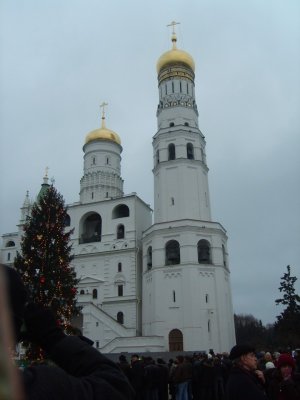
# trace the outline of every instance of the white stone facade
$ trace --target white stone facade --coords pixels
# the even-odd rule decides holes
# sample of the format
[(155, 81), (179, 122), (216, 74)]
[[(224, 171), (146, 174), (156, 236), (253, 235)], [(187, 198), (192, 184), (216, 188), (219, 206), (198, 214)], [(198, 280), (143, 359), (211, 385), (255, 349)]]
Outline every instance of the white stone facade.
[[(78, 302), (82, 307), (82, 315), (76, 322), (86, 336), (93, 340), (96, 347), (107, 353), (126, 351), (133, 352), (180, 350), (191, 351), (228, 351), (235, 342), (226, 231), (218, 222), (212, 221), (211, 216), (207, 163), (205, 152), (205, 139), (198, 127), (198, 114), (195, 96), (194, 74), (189, 65), (175, 62), (162, 67), (158, 73), (159, 89), (159, 103), (157, 113), (158, 130), (153, 139), (154, 216), (150, 207), (134, 193), (124, 196), (121, 172), (121, 146), (117, 135), (105, 128), (104, 119), (102, 128), (93, 132), (83, 147), (84, 155), (83, 176), (80, 181), (80, 200), (68, 206), (70, 229), (74, 229), (71, 239), (74, 255), (73, 265), (80, 280), (78, 288)], [(31, 206), (27, 194), (21, 213), (19, 232), (2, 235), (1, 261), (11, 265), (19, 247), (23, 224)]]

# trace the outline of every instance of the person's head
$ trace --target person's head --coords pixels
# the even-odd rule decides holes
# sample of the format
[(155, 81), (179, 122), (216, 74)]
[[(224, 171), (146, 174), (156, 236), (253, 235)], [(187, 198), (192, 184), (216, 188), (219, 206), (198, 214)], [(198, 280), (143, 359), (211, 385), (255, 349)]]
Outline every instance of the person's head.
[(139, 356), (137, 354), (133, 354), (131, 357), (131, 362), (133, 363), (139, 360)]
[(268, 363), (266, 362), (271, 362), (272, 360), (272, 356), (270, 352), (266, 352), (264, 355), (265, 362)]
[(178, 355), (176, 358), (176, 360), (178, 364), (182, 364), (184, 361), (184, 357), (182, 355)]
[(240, 366), (241, 367), (251, 371), (252, 370), (256, 370), (257, 368), (257, 358), (255, 353), (255, 349), (252, 346), (245, 344), (241, 345), (237, 345), (232, 348), (230, 352), (230, 358), (233, 362), (235, 364)]
[(11, 311), (13, 327), (16, 339), (18, 342), (21, 338), (21, 329), (23, 322), (24, 311), (25, 305), (27, 301), (28, 295), (20, 276), (16, 270), (3, 264), (0, 264), (0, 267), (4, 276), (7, 292), (8, 302), (10, 306), (10, 311)]
[(281, 374), (283, 378), (290, 376), (295, 368), (295, 362), (293, 358), (290, 354), (285, 353), (280, 355), (277, 361), (277, 367), (280, 371)]

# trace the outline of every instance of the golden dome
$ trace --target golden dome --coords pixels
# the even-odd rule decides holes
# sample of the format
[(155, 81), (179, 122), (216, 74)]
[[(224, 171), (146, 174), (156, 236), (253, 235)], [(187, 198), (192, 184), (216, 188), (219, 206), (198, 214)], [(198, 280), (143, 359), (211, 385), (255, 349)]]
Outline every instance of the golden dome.
[(120, 145), (121, 145), (121, 140), (118, 134), (110, 129), (106, 128), (105, 124), (105, 120), (104, 107), (108, 104), (103, 102), (101, 106), (99, 106), (103, 108), (102, 115), (102, 123), (101, 128), (92, 131), (86, 136), (85, 143), (86, 144), (94, 140), (107, 140), (112, 141)]
[(195, 64), (193, 59), (191, 55), (190, 55), (186, 52), (182, 50), (177, 49), (176, 45), (177, 39), (175, 34), (172, 35), (173, 48), (170, 50), (162, 54), (158, 60), (157, 65), (157, 73), (159, 73), (163, 67), (174, 64), (181, 63), (186, 65), (193, 70), (194, 73), (195, 69)]
[(90, 141), (97, 140), (109, 140), (115, 142), (120, 145), (121, 144), (121, 140), (118, 134), (111, 130), (106, 128), (101, 127), (101, 128), (91, 131), (86, 137), (85, 143), (92, 142)]

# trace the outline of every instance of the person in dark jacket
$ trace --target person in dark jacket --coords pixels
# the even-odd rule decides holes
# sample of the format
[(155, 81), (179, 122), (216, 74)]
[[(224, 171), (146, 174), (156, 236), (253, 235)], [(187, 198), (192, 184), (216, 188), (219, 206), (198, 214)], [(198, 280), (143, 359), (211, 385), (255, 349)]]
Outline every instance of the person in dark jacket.
[(131, 357), (131, 367), (130, 380), (131, 384), (135, 391), (136, 395), (135, 399), (138, 400), (143, 400), (144, 398), (144, 365), (145, 367), (143, 360), (140, 359), (138, 354), (133, 354)]
[(289, 354), (281, 354), (277, 361), (277, 368), (275, 368), (269, 372), (269, 376), (267, 380), (267, 393), (270, 400), (300, 400), (300, 375), (294, 371), (296, 366), (294, 358)]
[(231, 349), (230, 358), (233, 363), (225, 389), (225, 400), (266, 400), (267, 398), (264, 387), (264, 377), (262, 371), (257, 371), (257, 360), (254, 349), (250, 346), (246, 345), (236, 345)]
[(27, 295), (23, 284), (17, 272), (8, 266), (0, 265), (1, 271), (6, 281), (8, 302), (11, 307), (11, 313), (16, 337), (19, 341), (25, 334), (27, 340), (38, 345), (46, 352), (48, 356), (57, 365), (53, 366), (46, 365), (37, 365), (26, 368), (21, 372), (21, 381), (23, 385), (24, 396), (26, 400), (99, 400), (133, 400), (134, 393), (126, 377), (115, 364), (100, 353), (87, 342), (76, 336), (67, 336), (57, 324), (54, 316), (50, 309), (46, 309), (40, 305), (31, 303), (26, 305)]

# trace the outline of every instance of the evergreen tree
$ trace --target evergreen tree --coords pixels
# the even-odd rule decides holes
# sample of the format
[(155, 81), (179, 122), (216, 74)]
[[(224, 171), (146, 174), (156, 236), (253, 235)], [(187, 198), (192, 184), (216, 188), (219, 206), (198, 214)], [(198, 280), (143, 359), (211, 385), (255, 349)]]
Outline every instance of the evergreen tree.
[[(24, 233), (21, 243), (21, 250), (22, 254), (17, 254), (15, 261), (15, 267), (19, 272), (28, 291), (30, 301), (41, 304), (46, 307), (50, 307), (56, 315), (57, 323), (68, 332), (71, 318), (79, 313), (79, 309), (76, 304), (76, 297), (78, 281), (73, 268), (70, 264), (73, 258), (71, 251), (70, 237), (73, 231), (65, 229), (68, 218), (67, 210), (65, 206), (63, 198), (56, 190), (53, 185), (50, 186), (44, 183), (38, 197), (37, 202), (33, 205), (30, 216), (28, 217), (24, 227)], [(27, 351), (27, 358), (34, 359), (42, 358), (41, 351), (35, 348), (31, 345)]]
[(277, 316), (277, 320), (275, 324), (275, 330), (278, 336), (279, 342), (286, 346), (291, 347), (295, 347), (300, 345), (300, 339), (299, 335), (300, 329), (300, 296), (296, 293), (295, 286), (295, 282), (297, 281), (297, 277), (291, 276), (291, 271), (290, 266), (287, 266), (287, 272), (281, 277), (281, 281), (279, 289), (280, 292), (283, 293), (283, 297), (275, 300), (276, 305), (282, 304), (285, 308), (281, 314)]

